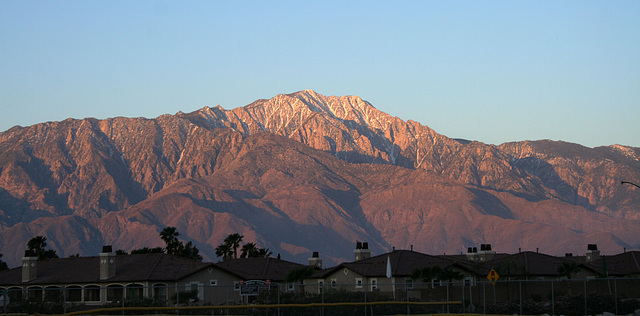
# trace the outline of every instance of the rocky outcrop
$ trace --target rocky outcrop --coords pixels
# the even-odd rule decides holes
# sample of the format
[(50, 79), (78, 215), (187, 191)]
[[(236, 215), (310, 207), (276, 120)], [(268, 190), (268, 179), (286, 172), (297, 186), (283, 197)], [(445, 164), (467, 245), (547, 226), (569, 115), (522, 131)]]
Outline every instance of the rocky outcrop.
[(305, 261), (311, 251), (321, 251), (327, 263), (351, 259), (353, 240), (368, 240), (374, 251), (385, 251), (395, 246), (436, 253), (463, 251), (467, 246), (490, 242), (500, 251), (540, 248), (552, 253), (577, 252), (588, 243), (599, 243), (602, 250), (615, 252), (639, 246), (640, 216), (636, 207), (640, 199), (635, 187), (620, 185), (620, 181), (640, 179), (640, 149), (616, 145), (594, 148), (560, 142), (542, 141), (509, 143), (496, 146), (450, 139), (416, 122), (402, 120), (382, 112), (356, 96), (328, 97), (307, 90), (288, 95), (281, 95), (232, 110), (206, 107), (195, 112), (161, 116), (155, 119), (127, 118), (69, 120), (13, 128), (0, 134), (0, 252), (12, 267), (17, 264), (28, 239), (36, 235), (45, 235), (60, 255), (96, 254), (104, 243), (123, 249), (163, 246), (157, 235), (164, 226), (174, 226), (209, 259), (214, 260), (214, 249), (228, 233), (239, 232), (286, 258)]

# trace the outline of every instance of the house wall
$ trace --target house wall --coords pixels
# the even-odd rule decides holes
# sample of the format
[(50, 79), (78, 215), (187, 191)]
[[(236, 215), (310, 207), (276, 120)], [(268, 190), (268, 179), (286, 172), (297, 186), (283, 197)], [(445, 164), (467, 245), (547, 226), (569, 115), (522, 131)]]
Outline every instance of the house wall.
[(198, 292), (199, 304), (208, 303), (215, 305), (230, 304), (236, 304), (241, 302), (241, 296), (236, 284), (242, 279), (225, 271), (214, 267), (211, 267), (182, 279), (177, 284), (177, 292), (186, 292), (197, 286)]

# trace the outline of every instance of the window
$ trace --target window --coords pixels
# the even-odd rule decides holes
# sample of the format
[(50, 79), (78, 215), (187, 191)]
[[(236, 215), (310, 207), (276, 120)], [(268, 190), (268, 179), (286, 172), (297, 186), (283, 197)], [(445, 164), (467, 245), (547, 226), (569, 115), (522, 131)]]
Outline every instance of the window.
[(234, 289), (235, 291), (239, 291), (240, 289), (240, 281), (234, 281)]
[(413, 289), (413, 280), (410, 278), (405, 278), (405, 288), (408, 289)]
[(66, 299), (67, 301), (76, 302), (80, 302), (82, 299), (82, 288), (79, 286), (69, 286), (65, 288), (66, 292)]
[(163, 301), (167, 299), (167, 285), (163, 283), (158, 283), (160, 284), (154, 284), (153, 287), (153, 299), (157, 301)]
[(289, 291), (293, 291), (295, 290), (295, 286), (294, 283), (287, 283), (287, 290)]
[(358, 288), (362, 288), (362, 278), (356, 278), (355, 280), (356, 282), (356, 286), (354, 287)]
[(377, 278), (372, 278), (371, 280), (370, 278), (371, 290), (371, 291), (375, 291), (373, 290), (377, 289)]
[(92, 301), (92, 302), (96, 301), (100, 301), (100, 287), (97, 285), (89, 285), (84, 288), (84, 301)]
[(107, 301), (119, 301), (123, 300), (124, 296), (124, 287), (121, 285), (108, 285), (106, 289), (107, 293)]
[(32, 288), (28, 288), (27, 291), (27, 299), (31, 302), (41, 302), (43, 298), (43, 291), (41, 287), (34, 287)]
[(432, 280), (432, 287), (437, 287), (442, 286), (442, 281), (438, 279), (434, 279), (436, 280)]
[(335, 279), (331, 279), (330, 283), (332, 288), (335, 288), (337, 284), (337, 280)]
[(46, 287), (44, 290), (44, 300), (47, 302), (57, 302), (61, 300), (62, 299), (62, 295), (61, 288), (56, 286), (49, 286), (51, 287)]
[(9, 288), (8, 293), (10, 301), (11, 302), (18, 302), (22, 301), (22, 289), (20, 288), (15, 287), (13, 288)]
[(210, 281), (210, 286), (216, 286), (218, 285), (218, 281), (217, 279), (213, 279), (211, 280)]
[(131, 284), (126, 286), (126, 299), (129, 300), (139, 300), (143, 299), (143, 288), (142, 284)]
[(185, 286), (185, 290), (188, 291), (197, 293), (197, 295), (198, 299), (203, 300), (204, 298), (204, 291), (201, 291), (200, 288), (203, 287), (204, 287), (204, 285), (198, 282), (194, 281), (194, 282), (187, 283)]

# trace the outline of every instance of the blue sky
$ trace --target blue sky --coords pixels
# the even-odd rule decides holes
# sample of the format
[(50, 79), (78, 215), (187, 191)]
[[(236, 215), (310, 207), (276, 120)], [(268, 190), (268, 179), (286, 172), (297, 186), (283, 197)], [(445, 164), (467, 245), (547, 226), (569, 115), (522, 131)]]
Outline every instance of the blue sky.
[(415, 120), (447, 136), (498, 144), (510, 141), (549, 139), (579, 143), (590, 147), (617, 144), (640, 147), (640, 1), (279, 1), (181, 1), (0, 1), (0, 130), (68, 118), (151, 117), (219, 105), (230, 110), (256, 100), (310, 88), (324, 95), (358, 95), (381, 110), (405, 120)]

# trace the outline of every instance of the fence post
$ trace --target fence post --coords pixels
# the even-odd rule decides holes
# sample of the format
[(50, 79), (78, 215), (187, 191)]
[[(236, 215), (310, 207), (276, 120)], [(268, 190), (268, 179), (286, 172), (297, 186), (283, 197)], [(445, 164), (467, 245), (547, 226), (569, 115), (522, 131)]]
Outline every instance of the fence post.
[[(362, 286), (364, 287), (364, 301), (366, 304), (367, 300), (367, 296), (366, 285)], [(364, 309), (365, 312), (364, 315), (367, 316), (367, 309), (365, 304)]]
[(587, 281), (585, 278), (584, 283), (584, 304), (585, 310), (584, 308), (585, 313), (584, 314), (585, 316), (588, 315), (587, 310)]
[[(451, 282), (448, 281), (447, 284), (447, 294), (446, 292), (447, 298), (447, 302), (449, 302), (450, 301), (449, 288)], [(450, 304), (447, 304), (447, 313), (450, 313), (450, 308), (449, 310)]]
[(463, 281), (462, 285), (461, 289), (462, 287), (462, 313), (464, 313), (466, 309), (465, 306), (465, 282)]
[(522, 280), (519, 280), (519, 292), (520, 308), (520, 315), (524, 314), (523, 313), (523, 309), (522, 292)]
[(551, 293), (552, 315), (555, 315), (555, 305), (554, 288), (554, 282), (552, 279), (551, 284)]
[(406, 307), (407, 309), (407, 315), (411, 314), (410, 313), (410, 307), (408, 303), (409, 303), (409, 291), (406, 287), (406, 282), (405, 284), (405, 289), (407, 305)]
[(618, 306), (617, 289), (617, 280), (618, 279), (614, 278), (614, 293), (615, 307), (616, 315), (618, 315)]
[(486, 314), (486, 282), (483, 282), (483, 313)]

